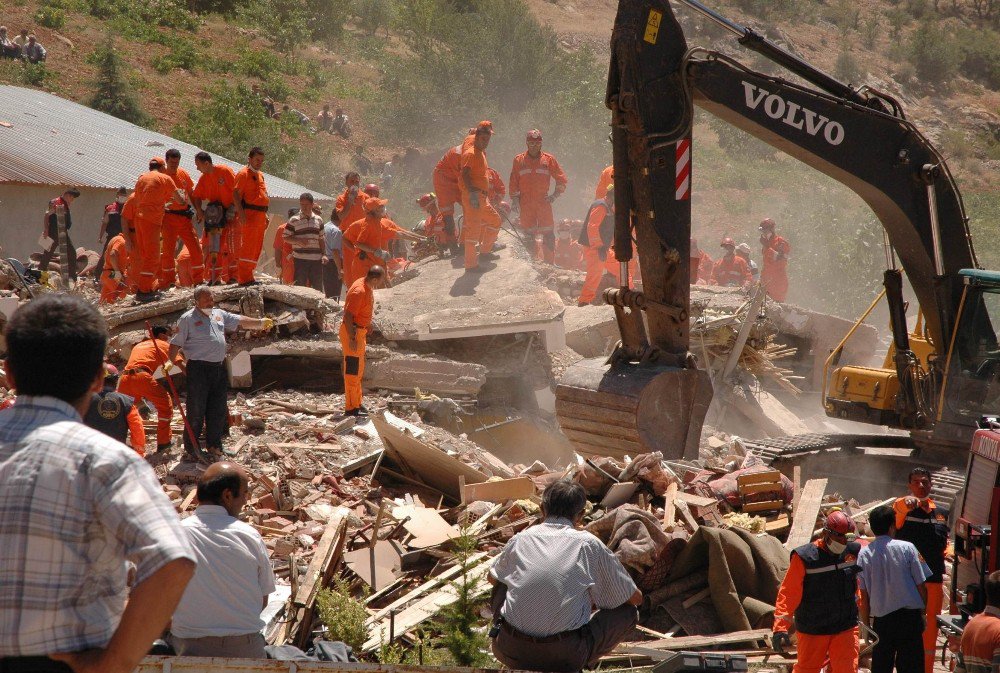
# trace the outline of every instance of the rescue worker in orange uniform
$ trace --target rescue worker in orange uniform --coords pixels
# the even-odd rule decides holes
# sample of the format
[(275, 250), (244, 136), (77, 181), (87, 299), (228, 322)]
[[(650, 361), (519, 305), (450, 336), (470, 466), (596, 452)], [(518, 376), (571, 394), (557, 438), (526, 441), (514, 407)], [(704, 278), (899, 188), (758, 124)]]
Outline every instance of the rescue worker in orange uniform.
[(704, 251), (700, 249), (697, 239), (692, 238), (690, 248), (690, 282), (692, 285), (697, 284), (707, 285), (711, 283), (714, 267), (714, 263), (711, 257)]
[(135, 194), (131, 193), (127, 198), (121, 209), (122, 229), (121, 234), (124, 239), (128, 262), (124, 270), (129, 292), (134, 293), (137, 287), (136, 234), (135, 228), (136, 208)]
[(173, 200), (182, 201), (187, 198), (182, 190), (178, 190), (172, 178), (165, 173), (166, 164), (162, 158), (156, 157), (149, 162), (149, 171), (141, 175), (137, 181), (134, 192), (136, 213), (135, 225), (136, 241), (136, 256), (138, 271), (136, 299), (142, 303), (153, 301), (163, 296), (156, 292), (161, 256), (161, 236), (166, 205)]
[(724, 286), (747, 287), (752, 281), (752, 276), (748, 266), (743, 259), (735, 255), (736, 244), (731, 237), (724, 237), (719, 245), (726, 251), (723, 257), (716, 261), (713, 270), (711, 285)]
[(608, 165), (602, 172), (599, 178), (595, 191), (595, 199), (602, 199), (608, 186), (614, 182), (614, 169), (613, 165)]
[(164, 288), (174, 285), (176, 276), (175, 263), (177, 241), (179, 237), (187, 249), (191, 266), (191, 274), (194, 284), (201, 284), (204, 280), (204, 266), (201, 249), (193, 223), (194, 211), (191, 200), (194, 188), (194, 182), (186, 170), (179, 167), (181, 153), (176, 149), (169, 149), (166, 154), (166, 167), (165, 172), (174, 181), (176, 189), (184, 192), (185, 198), (179, 202), (176, 197), (167, 204), (163, 224), (161, 248), (160, 286)]
[(481, 271), (479, 257), (491, 254), (500, 229), (500, 216), (488, 200), (489, 191), (488, 166), (485, 151), (489, 144), (493, 131), (493, 124), (488, 121), (483, 121), (477, 126), (473, 141), (463, 152), (461, 159), (461, 178), (460, 185), (464, 218), (462, 237), (464, 249), (464, 266), (467, 273)]
[(436, 193), (427, 193), (417, 199), (417, 204), (428, 214), (422, 224), (422, 230), (424, 235), (436, 244), (439, 249), (449, 248), (458, 243), (453, 231), (451, 234), (446, 230), (445, 217), (439, 208)]
[(343, 364), (343, 373), (345, 392), (345, 416), (367, 415), (368, 411), (362, 404), (362, 379), (364, 374), (366, 342), (374, 310), (374, 290), (383, 286), (386, 273), (382, 266), (374, 265), (367, 270), (366, 274), (354, 282), (348, 291), (344, 303), (343, 319), (339, 331), (339, 335), (344, 357)]
[[(281, 283), (289, 285), (294, 284), (294, 265), (292, 257), (292, 245), (284, 239), (284, 234), (287, 224), (287, 219), (277, 228), (272, 245), (274, 255), (275, 263), (280, 273)], [(297, 213), (297, 209), (292, 208), (288, 210), (287, 217), (289, 219)]]
[[(542, 151), (542, 134), (537, 128), (529, 131), (526, 138), (527, 150), (514, 158), (509, 181), (513, 209), (520, 211), (520, 227), (533, 238), (541, 237), (542, 259), (552, 265), (555, 245), (554, 223), (551, 203), (565, 191), (568, 181), (565, 173), (553, 155)], [(553, 180), (556, 185), (551, 195), (549, 191)]]
[(614, 185), (610, 184), (605, 191), (605, 196), (591, 204), (583, 227), (578, 242), (583, 248), (583, 257), (586, 268), (586, 276), (577, 305), (584, 306), (594, 302), (602, 277), (605, 272), (610, 249), (613, 243), (614, 229)]
[(152, 404), (157, 411), (157, 452), (171, 447), (171, 424), (174, 402), (166, 389), (154, 379), (154, 372), (165, 368), (164, 374), (168, 375), (175, 365), (183, 361), (178, 357), (172, 362), (169, 357), (170, 345), (167, 339), (171, 331), (165, 326), (152, 327), (153, 339), (147, 338), (135, 345), (132, 350), (118, 386), (119, 392), (130, 396), (137, 400), (143, 399)]
[(262, 250), (268, 222), (267, 214), (270, 201), (264, 175), (260, 170), (264, 160), (264, 151), (259, 147), (252, 147), (249, 153), (248, 162), (236, 175), (234, 186), (234, 202), (237, 220), (240, 224), (241, 238), (238, 259), (236, 280), (242, 287), (259, 284), (253, 276)]
[[(385, 207), (387, 200), (371, 197), (364, 202), (365, 217), (351, 224), (344, 233), (343, 244), (344, 251), (350, 250), (350, 267), (345, 266), (344, 282), (347, 287), (352, 288), (355, 282), (362, 278), (372, 266), (383, 265), (389, 256), (388, 252), (381, 249), (382, 231), (382, 220), (385, 215)], [(349, 254), (344, 254), (345, 260)]]
[(126, 278), (126, 273), (129, 266), (129, 257), (126, 247), (124, 236), (120, 233), (111, 238), (105, 251), (103, 268), (101, 274), (101, 292), (99, 302), (103, 304), (115, 302), (125, 297), (128, 293), (128, 286)]
[[(432, 176), (434, 191), (437, 197), (439, 208), (445, 223), (445, 233), (457, 238), (457, 234), (454, 211), (456, 204), (461, 203), (462, 196), (460, 184), (461, 180), (461, 159), (463, 151), (473, 142), (475, 135), (475, 128), (471, 128), (468, 132), (461, 143), (448, 149), (434, 168)], [(457, 246), (451, 251), (457, 254)]]
[(335, 204), (333, 219), (342, 231), (346, 231), (347, 227), (356, 221), (364, 217), (364, 202), (369, 196), (361, 190), (360, 175), (352, 171), (345, 174), (345, 189), (338, 197)]
[(938, 630), (937, 619), (942, 610), (944, 593), (943, 586), (943, 577), (946, 567), (946, 557), (949, 553), (949, 511), (935, 503), (930, 496), (932, 477), (927, 468), (917, 467), (910, 471), (908, 479), (909, 495), (897, 499), (894, 503), (896, 533), (894, 538), (912, 543), (927, 564), (932, 574), (925, 582), (927, 596), (925, 626), (923, 637), (925, 673), (932, 673), (937, 642)]
[(791, 247), (787, 240), (775, 233), (776, 224), (772, 218), (765, 218), (758, 227), (761, 234), (760, 241), (762, 248), (762, 263), (761, 280), (769, 296), (776, 301), (785, 302), (789, 285), (787, 271), (788, 258), (791, 252)]
[(230, 265), (230, 259), (236, 250), (236, 232), (234, 200), (235, 196), (235, 174), (232, 169), (223, 164), (215, 165), (207, 152), (199, 152), (195, 157), (195, 164), (201, 175), (194, 189), (193, 198), (196, 215), (204, 227), (202, 244), (206, 260), (207, 274), (214, 285), (231, 280), (230, 268), (236, 265), (234, 260)]
[(856, 562), (861, 545), (847, 539), (854, 530), (853, 520), (841, 511), (833, 511), (827, 517), (821, 538), (792, 550), (789, 567), (779, 589), (775, 610), (772, 640), (772, 648), (779, 653), (785, 652), (790, 644), (789, 631), (794, 624), (798, 640), (797, 660), (792, 673), (818, 673), (829, 659), (830, 673), (856, 673), (858, 669), (859, 648), (858, 631), (858, 575), (860, 569)]
[(572, 238), (573, 220), (563, 219), (556, 227), (555, 247), (553, 257), (554, 264), (561, 268), (577, 270), (583, 269), (583, 258), (584, 250), (582, 246)]

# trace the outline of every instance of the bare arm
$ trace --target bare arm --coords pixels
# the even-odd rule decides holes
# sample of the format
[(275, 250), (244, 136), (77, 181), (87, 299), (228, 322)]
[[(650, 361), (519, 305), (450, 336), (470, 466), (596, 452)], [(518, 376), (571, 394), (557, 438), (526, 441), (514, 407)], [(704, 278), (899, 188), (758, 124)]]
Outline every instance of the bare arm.
[(128, 673), (134, 670), (155, 639), (160, 636), (170, 619), (187, 585), (194, 573), (195, 563), (187, 559), (177, 559), (167, 563), (132, 590), (120, 623), (106, 648), (88, 650), (83, 652), (54, 654), (50, 658), (68, 664), (75, 673)]
[(862, 623), (866, 625), (870, 624), (870, 599), (867, 590), (861, 588), (860, 593), (859, 612)]
[(636, 589), (632, 596), (627, 601), (629, 604), (637, 607), (641, 605), (643, 600), (643, 595), (640, 589)]
[(172, 362), (176, 360), (177, 357), (181, 350), (179, 346), (172, 344), (170, 344), (168, 352), (168, 360)]
[(917, 586), (917, 590), (920, 595), (925, 607), (926, 607), (928, 595), (927, 588), (925, 583), (922, 583)]
[(242, 224), (246, 225), (246, 218), (242, 203), (243, 201), (243, 197), (239, 189), (234, 189), (234, 204), (236, 217)]
[(98, 240), (100, 241), (104, 239), (106, 232), (109, 216), (108, 212), (106, 210), (103, 216), (99, 232)]

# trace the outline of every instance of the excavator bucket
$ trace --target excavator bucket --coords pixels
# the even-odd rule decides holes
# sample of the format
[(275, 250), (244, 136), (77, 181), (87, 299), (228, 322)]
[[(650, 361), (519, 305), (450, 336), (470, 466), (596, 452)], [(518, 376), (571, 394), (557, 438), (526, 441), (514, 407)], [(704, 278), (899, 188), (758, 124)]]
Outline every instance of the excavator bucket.
[(556, 389), (556, 411), (561, 429), (582, 455), (624, 457), (659, 451), (668, 459), (697, 458), (701, 430), (713, 393), (711, 380), (704, 370), (660, 366), (662, 367), (623, 362), (608, 366), (604, 357), (580, 361), (566, 370)]

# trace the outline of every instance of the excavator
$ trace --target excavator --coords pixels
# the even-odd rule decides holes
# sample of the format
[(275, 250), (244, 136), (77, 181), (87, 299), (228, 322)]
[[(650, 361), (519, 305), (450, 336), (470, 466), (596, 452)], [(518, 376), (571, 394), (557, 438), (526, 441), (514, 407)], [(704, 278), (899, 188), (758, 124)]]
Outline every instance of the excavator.
[[(747, 27), (734, 23), (696, 0), (676, 0), (736, 35), (739, 44), (781, 66), (784, 77), (758, 72), (719, 52), (689, 46), (668, 0), (620, 0), (614, 26), (606, 99), (611, 116), (615, 182), (614, 250), (624, 268), (637, 250), (643, 281), (642, 292), (626, 286), (606, 290), (604, 299), (614, 307), (621, 338), (610, 358), (585, 360), (567, 370), (556, 389), (556, 410), (562, 430), (582, 454), (622, 455), (659, 450), (668, 458), (696, 457), (702, 425), (713, 394), (711, 381), (689, 349), (689, 251), (691, 230), (692, 130), (695, 105), (847, 186), (868, 204), (885, 230), (887, 261), (882, 296), (887, 304), (893, 343), (883, 368), (838, 363), (843, 344), (830, 357), (823, 401), (829, 416), (907, 430), (906, 434), (854, 436), (855, 445), (908, 447), (924, 462), (963, 468), (979, 417), (995, 412), (1000, 398), (1000, 349), (993, 323), (1000, 318), (1000, 273), (982, 270), (977, 261), (960, 192), (943, 156), (905, 115), (901, 104), (891, 96), (868, 86), (853, 89)], [(774, 455), (837, 445), (827, 435), (760, 443)], [(920, 307), (920, 320), (913, 331), (907, 327), (903, 272)]]

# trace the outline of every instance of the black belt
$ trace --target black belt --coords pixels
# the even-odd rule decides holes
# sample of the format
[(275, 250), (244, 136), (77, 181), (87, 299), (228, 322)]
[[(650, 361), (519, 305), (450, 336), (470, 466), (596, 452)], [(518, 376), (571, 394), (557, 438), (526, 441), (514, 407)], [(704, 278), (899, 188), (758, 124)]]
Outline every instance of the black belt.
[(165, 210), (165, 213), (168, 214), (189, 217), (193, 215), (194, 213), (193, 209), (189, 208), (182, 210), (173, 210), (169, 209)]
[(224, 361), (217, 362), (198, 360), (188, 360), (188, 366), (193, 365), (191, 364), (212, 367), (224, 367), (225, 365)]
[(122, 373), (125, 375), (133, 375), (142, 373), (146, 373), (152, 375), (153, 373), (149, 368), (144, 366), (129, 369), (125, 369)]
[(269, 206), (262, 206), (250, 204), (242, 200), (242, 208), (260, 212), (268, 213)]
[(501, 628), (514, 638), (538, 644), (544, 644), (556, 642), (579, 635), (584, 627), (570, 631), (566, 631), (543, 637), (535, 637), (518, 630), (501, 617)]
[(71, 673), (72, 669), (67, 664), (55, 661), (45, 656), (33, 656), (31, 657), (12, 657), (0, 658), (0, 673), (55, 673), (60, 672)]

